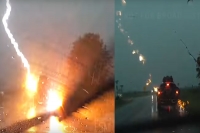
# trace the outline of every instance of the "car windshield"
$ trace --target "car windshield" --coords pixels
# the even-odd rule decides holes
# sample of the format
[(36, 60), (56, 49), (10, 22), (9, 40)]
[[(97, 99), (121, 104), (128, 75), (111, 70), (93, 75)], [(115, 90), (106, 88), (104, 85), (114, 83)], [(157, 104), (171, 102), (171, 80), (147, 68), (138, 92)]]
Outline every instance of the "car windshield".
[[(192, 115), (199, 114), (200, 108), (198, 101), (200, 93), (200, 61), (199, 56), (200, 48), (199, 41), (200, 27), (199, 23), (200, 17), (200, 1), (194, 0), (157, 0), (116, 0), (115, 7), (116, 11), (115, 42), (115, 67), (116, 93), (118, 95), (120, 88), (123, 96), (116, 98), (115, 116), (116, 132), (129, 132), (125, 130), (131, 129), (134, 133), (140, 130), (141, 132), (148, 133), (189, 132), (196, 133), (200, 132), (197, 121), (192, 122), (193, 116), (191, 120), (182, 119)], [(179, 120), (186, 121), (184, 126)], [(122, 129), (124, 125), (124, 130), (119, 130), (121, 126)], [(174, 88), (175, 92), (173, 90), (168, 88)], [(168, 81), (167, 79), (162, 77), (168, 77)], [(119, 86), (123, 84), (123, 88)], [(166, 90), (161, 91), (162, 88)]]
[(122, 133), (129, 132), (158, 133), (173, 132), (200, 133), (199, 123), (200, 115), (199, 97), (200, 93), (200, 36), (200, 1), (196, 0), (101, 0), (49, 0), (0, 0), (0, 15), (1, 19), (0, 34), (0, 66), (1, 70), (0, 77), (0, 132), (7, 133), (21, 132), (34, 133), (40, 132), (75, 133), (111, 133), (118, 132)]
[[(99, 132), (114, 133), (114, 64), (113, 58), (114, 54), (114, 0), (105, 1), (89, 0), (52, 0), (48, 1), (44, 0), (0, 0), (0, 15), (1, 19), (0, 28), (0, 66), (1, 70), (0, 77), (0, 132), (5, 133), (17, 133), (21, 132), (32, 133), (84, 133), (82, 132), (95, 133)], [(102, 123), (106, 126), (102, 128)]]

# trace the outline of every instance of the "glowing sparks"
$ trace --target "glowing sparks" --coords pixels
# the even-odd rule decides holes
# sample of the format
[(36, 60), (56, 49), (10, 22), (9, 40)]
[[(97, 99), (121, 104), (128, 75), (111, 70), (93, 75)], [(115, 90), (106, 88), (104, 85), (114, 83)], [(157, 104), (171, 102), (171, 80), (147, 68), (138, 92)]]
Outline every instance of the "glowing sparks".
[[(122, 10), (120, 10), (116, 12), (117, 18), (116, 22), (118, 27), (118, 28), (122, 34), (126, 36), (128, 44), (132, 46), (134, 43), (127, 31), (123, 28), (122, 21), (122, 15), (124, 15), (124, 14)], [(139, 52), (138, 50), (133, 50), (132, 53), (133, 55), (137, 55), (139, 59), (139, 61), (143, 63), (144, 64), (146, 60), (144, 56), (140, 53)], [(150, 77), (147, 81), (145, 87), (149, 85), (152, 81), (151, 78), (151, 74)], [(126, 4), (127, 4), (125, 0), (121, 0), (122, 6), (126, 6)]]
[[(125, 31), (123, 27), (121, 21), (122, 23), (122, 17), (123, 13), (120, 9), (120, 11), (117, 11), (116, 14), (118, 16), (118, 20), (117, 18), (116, 23), (118, 24), (118, 28), (122, 34), (126, 36), (127, 38), (127, 40), (128, 44), (133, 45), (134, 43), (127, 31)], [(139, 61), (143, 63), (144, 64), (146, 60), (144, 56), (140, 53), (139, 54), (139, 50), (133, 50), (132, 53), (133, 55), (137, 55), (139, 59)], [(151, 74), (150, 77), (147, 81), (145, 87), (149, 85), (152, 81), (151, 80)], [(127, 5), (126, 4), (126, 1), (124, 0), (121, 1), (123, 6)]]
[(56, 133), (54, 132), (59, 133), (63, 133), (62, 128), (63, 130), (63, 126), (62, 123), (59, 122), (57, 118), (52, 116), (51, 118), (50, 116), (50, 129), (49, 133)]
[(126, 5), (126, 1), (124, 0), (122, 0), (122, 4), (125, 5)]
[(128, 39), (128, 43), (131, 45), (133, 45), (134, 44), (132, 40), (130, 39)]
[(144, 59), (142, 55), (140, 55), (139, 58), (140, 61), (144, 60)]
[(134, 50), (133, 49), (132, 54), (138, 54), (139, 52), (139, 50)]
[(184, 111), (187, 104), (188, 106), (189, 102), (190, 101), (185, 102), (179, 99), (178, 101), (178, 105), (180, 109), (180, 110)]
[(147, 86), (152, 82), (151, 79), (151, 74), (149, 74), (149, 78), (146, 83), (146, 87)]
[(36, 113), (35, 112), (35, 108), (33, 107), (29, 109), (27, 116), (28, 119), (32, 119), (31, 118), (35, 117)]
[(87, 90), (83, 89), (88, 95), (89, 93)]
[[(27, 114), (27, 118), (30, 119), (36, 116), (35, 108), (33, 107), (29, 109)], [(36, 130), (36, 128), (34, 127), (30, 128), (27, 130), (30, 132), (35, 132)]]
[(34, 94), (37, 90), (38, 79), (36, 78), (37, 77), (32, 74), (28, 74), (30, 75), (27, 75), (26, 80), (26, 88), (32, 93), (33, 92)]
[[(121, 24), (123, 12), (121, 11), (117, 11), (116, 14), (118, 16), (118, 20), (117, 18), (116, 23), (118, 24), (118, 28), (122, 34), (126, 36), (127, 38), (127, 43), (131, 45), (131, 47), (134, 43), (127, 31), (123, 28), (122, 23)], [(139, 61), (143, 63), (144, 65), (145, 60), (143, 55), (138, 53), (140, 52), (139, 51), (133, 50), (132, 54), (140, 56), (139, 57)], [(121, 0), (123, 6), (127, 5), (126, 4), (126, 1), (125, 0)]]
[(3, 17), (2, 21), (6, 32), (10, 40), (14, 47), (17, 54), (21, 59), (24, 65), (24, 66), (27, 70), (28, 74), (30, 73), (30, 66), (27, 60), (23, 54), (18, 47), (18, 43), (17, 43), (8, 27), (8, 25), (7, 21), (9, 18), (11, 10), (11, 6), (9, 2), (9, 0), (7, 0), (6, 3), (6, 8), (7, 6), (6, 12)]
[(56, 91), (51, 89), (50, 91), (49, 89), (48, 96), (47, 107), (47, 111), (54, 111), (60, 107), (62, 106), (62, 96)]
[(143, 62), (144, 65), (145, 61), (144, 56), (140, 54), (139, 57), (139, 61)]
[[(116, 13), (118, 16), (122, 16), (122, 12), (121, 11), (117, 11)], [(121, 24), (117, 25), (121, 27)]]

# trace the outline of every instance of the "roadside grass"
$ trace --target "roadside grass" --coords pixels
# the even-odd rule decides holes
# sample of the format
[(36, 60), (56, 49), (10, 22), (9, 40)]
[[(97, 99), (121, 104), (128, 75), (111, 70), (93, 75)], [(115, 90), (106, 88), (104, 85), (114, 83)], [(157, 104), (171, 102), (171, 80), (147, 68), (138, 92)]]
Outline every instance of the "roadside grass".
[(123, 92), (123, 97), (115, 100), (115, 109), (118, 109), (125, 105), (129, 104), (130, 103), (134, 100), (134, 98), (140, 97), (147, 96), (151, 94), (150, 92), (125, 92), (124, 94)]
[(127, 104), (132, 102), (133, 100), (134, 99), (127, 100), (121, 99), (117, 99), (119, 100), (115, 100), (115, 109), (118, 109), (123, 106)]
[(189, 101), (189, 105), (188, 105), (187, 109), (189, 113), (194, 114), (195, 112), (195, 114), (200, 112), (200, 88), (188, 88), (186, 89), (181, 89), (181, 100), (185, 102), (188, 101)]

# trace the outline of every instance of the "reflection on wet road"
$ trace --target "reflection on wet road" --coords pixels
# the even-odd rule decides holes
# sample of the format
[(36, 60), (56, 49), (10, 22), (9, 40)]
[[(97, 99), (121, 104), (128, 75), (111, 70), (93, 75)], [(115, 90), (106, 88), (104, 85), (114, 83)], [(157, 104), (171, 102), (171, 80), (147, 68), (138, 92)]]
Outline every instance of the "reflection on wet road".
[[(187, 115), (187, 112), (188, 111), (180, 109), (177, 105), (177, 109), (174, 109), (168, 106), (162, 107), (164, 108), (160, 111), (157, 110), (157, 99), (156, 95), (152, 94), (153, 95), (143, 97), (135, 98), (132, 103), (128, 104), (123, 107), (116, 110), (115, 115), (115, 120), (116, 126), (119, 125), (121, 125), (125, 123), (136, 123), (142, 121), (157, 119), (163, 119), (178, 116), (182, 116)], [(195, 133), (199, 133), (200, 131), (200, 130), (198, 127), (192, 126), (182, 126), (182, 127), (163, 129), (157, 129), (153, 131), (145, 132), (146, 133), (167, 133), (171, 132), (184, 133), (188, 132)]]

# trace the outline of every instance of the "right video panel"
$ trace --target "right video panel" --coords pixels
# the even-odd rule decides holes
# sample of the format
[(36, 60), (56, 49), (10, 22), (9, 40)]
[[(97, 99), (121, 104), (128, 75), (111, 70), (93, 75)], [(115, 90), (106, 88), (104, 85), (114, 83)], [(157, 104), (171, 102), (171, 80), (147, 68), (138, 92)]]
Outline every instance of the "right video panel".
[(200, 107), (198, 103), (200, 92), (200, 23), (200, 1), (186, 0), (175, 0), (171, 1), (163, 0), (116, 0), (115, 4), (115, 85), (115, 129), (116, 133), (136, 132), (149, 133), (188, 132), (196, 133), (200, 132), (199, 126), (200, 111)]

